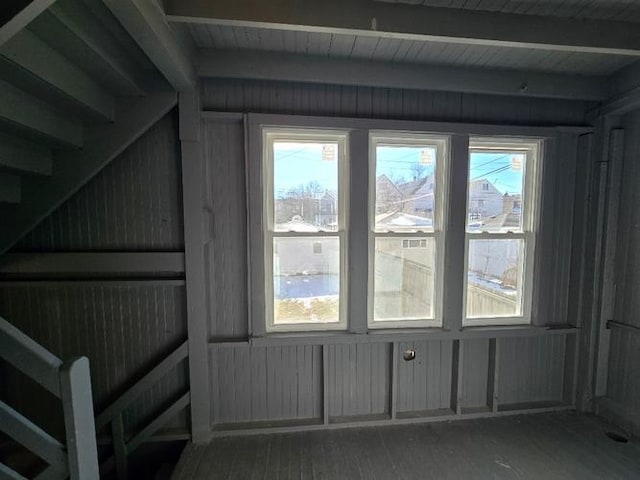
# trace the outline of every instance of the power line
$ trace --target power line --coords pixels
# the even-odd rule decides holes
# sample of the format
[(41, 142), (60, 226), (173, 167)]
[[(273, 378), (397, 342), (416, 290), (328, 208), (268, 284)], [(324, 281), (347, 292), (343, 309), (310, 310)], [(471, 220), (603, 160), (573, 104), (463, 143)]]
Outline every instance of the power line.
[(483, 178), (495, 173), (499, 173), (504, 171), (510, 168), (510, 164), (506, 166), (500, 167), (491, 171), (487, 172), (475, 177), (470, 179), (470, 181), (479, 180), (477, 179)]
[(476, 169), (486, 165), (490, 164), (496, 161), (504, 159), (505, 158), (507, 158), (511, 155), (504, 155), (484, 163), (476, 166), (471, 169)]

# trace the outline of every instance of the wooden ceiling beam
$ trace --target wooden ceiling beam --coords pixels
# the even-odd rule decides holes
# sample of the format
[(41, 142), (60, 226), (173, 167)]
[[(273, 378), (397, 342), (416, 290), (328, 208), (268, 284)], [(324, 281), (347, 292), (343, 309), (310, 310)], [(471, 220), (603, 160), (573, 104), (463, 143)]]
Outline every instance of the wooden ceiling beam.
[(10, 18), (5, 20), (0, 29), (0, 47), (24, 28), (54, 3), (57, 0), (32, 0), (34, 1), (29, 1)]
[(6, 78), (11, 77), (11, 81), (33, 94), (64, 108), (72, 108), (85, 115), (87, 120), (110, 122), (114, 120), (114, 97), (91, 78), (79, 67), (34, 34), (28, 30), (23, 30), (0, 48), (0, 58), (9, 65), (5, 70)]
[(206, 49), (200, 52), (198, 74), (203, 77), (238, 78), (367, 86), (486, 94), (601, 101), (608, 97), (607, 82), (603, 79), (575, 75), (481, 69), (459, 67), (376, 62), (357, 59), (334, 59), (316, 56), (258, 51), (223, 51)]
[(144, 95), (144, 89), (145, 77), (142, 70), (119, 43), (114, 41), (112, 33), (80, 2), (71, 3), (63, 1), (59, 1), (32, 23), (31, 29), (44, 40), (51, 45), (59, 45), (61, 50), (70, 58), (81, 60), (83, 68), (96, 80), (120, 96), (139, 96)]
[(185, 41), (170, 27), (160, 6), (153, 0), (103, 0), (107, 6), (153, 63), (175, 89), (180, 92), (192, 90), (196, 84), (195, 68), (192, 59), (192, 53)]
[(51, 109), (49, 105), (5, 82), (0, 81), (0, 122), (4, 124), (7, 129), (33, 138), (40, 139), (45, 143), (65, 148), (79, 148), (83, 146), (83, 128), (80, 122), (70, 119)]
[(573, 19), (545, 16), (523, 15), (471, 10), (388, 3), (368, 0), (276, 0), (266, 3), (261, 0), (236, 0), (232, 2), (215, 2), (204, 0), (164, 0), (165, 10), (169, 22), (201, 23), (317, 32), (340, 33), (477, 45), (530, 48), (575, 52), (640, 56), (640, 29), (637, 24), (605, 20)]
[(52, 171), (52, 151), (48, 148), (39, 146), (30, 142), (22, 141), (12, 136), (0, 133), (0, 168), (25, 174), (38, 175), (51, 175)]

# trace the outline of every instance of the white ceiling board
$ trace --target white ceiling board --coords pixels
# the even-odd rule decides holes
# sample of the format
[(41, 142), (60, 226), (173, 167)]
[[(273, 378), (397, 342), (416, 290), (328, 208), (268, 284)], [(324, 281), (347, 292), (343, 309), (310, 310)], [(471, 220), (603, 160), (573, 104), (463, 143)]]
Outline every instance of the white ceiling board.
[(608, 75), (633, 62), (633, 57), (522, 48), (473, 45), (357, 35), (337, 34), (201, 24), (196, 23), (187, 25), (197, 47), (227, 50), (255, 50), (297, 53), (334, 58), (348, 58), (421, 64), (472, 66), (482, 68), (494, 68), (588, 75)]
[(640, 1), (636, 0), (375, 0), (387, 3), (397, 3), (435, 7), (455, 8), (471, 10), (479, 10), (528, 15), (550, 16), (564, 18), (585, 18), (601, 20), (611, 20), (633, 22), (640, 22)]

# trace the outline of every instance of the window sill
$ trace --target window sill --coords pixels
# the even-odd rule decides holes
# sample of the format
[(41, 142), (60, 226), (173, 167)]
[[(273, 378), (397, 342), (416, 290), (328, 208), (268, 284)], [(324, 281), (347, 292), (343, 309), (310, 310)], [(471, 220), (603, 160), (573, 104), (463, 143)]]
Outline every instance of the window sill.
[[(262, 337), (253, 337), (244, 342), (233, 342), (227, 346), (236, 346), (240, 344), (249, 346), (300, 345), (312, 345), (335, 344), (401, 342), (436, 340), (459, 340), (479, 338), (513, 337), (547, 335), (554, 334), (573, 334), (580, 332), (578, 328), (568, 325), (538, 326), (523, 325), (519, 326), (483, 326), (465, 327), (459, 331), (454, 331), (441, 328), (424, 328), (382, 329), (371, 330), (366, 333), (355, 333), (343, 331), (269, 333)], [(225, 342), (211, 342), (212, 347), (225, 347)]]
[(465, 326), (461, 328), (460, 332), (465, 336), (495, 336), (495, 334), (500, 334), (497, 336), (529, 336), (546, 334), (551, 333), (567, 333), (565, 334), (577, 333), (580, 329), (570, 325), (533, 325), (527, 324), (525, 325), (483, 325)]

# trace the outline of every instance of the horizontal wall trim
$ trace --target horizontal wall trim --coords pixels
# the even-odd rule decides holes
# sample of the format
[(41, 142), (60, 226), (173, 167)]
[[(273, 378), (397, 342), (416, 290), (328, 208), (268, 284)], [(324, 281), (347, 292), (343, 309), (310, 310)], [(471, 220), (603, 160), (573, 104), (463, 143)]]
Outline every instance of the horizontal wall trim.
[(296, 128), (310, 127), (352, 130), (358, 129), (369, 130), (404, 130), (410, 132), (428, 132), (477, 136), (524, 137), (541, 138), (554, 138), (559, 133), (572, 133), (580, 135), (594, 132), (594, 127), (577, 125), (539, 126), (531, 125), (495, 124), (448, 122), (379, 119), (369, 118), (335, 117), (255, 113), (249, 113), (249, 120), (251, 124), (270, 126), (288, 126)]
[(0, 257), (0, 274), (18, 276), (37, 276), (41, 275), (67, 277), (75, 275), (101, 274), (106, 275), (129, 274), (142, 274), (149, 273), (160, 274), (183, 275), (185, 270), (184, 252), (65, 252), (63, 253), (9, 253)]
[(636, 334), (640, 334), (640, 327), (625, 323), (611, 320), (606, 323), (607, 328), (612, 329), (619, 329), (631, 332)]
[(363, 420), (357, 420), (325, 424), (316, 422), (302, 425), (275, 426), (258, 428), (244, 428), (239, 423), (235, 429), (213, 430), (209, 438), (263, 434), (286, 433), (303, 432), (315, 430), (328, 430), (348, 428), (414, 424), (463, 420), (542, 413), (572, 410), (576, 408), (570, 405), (556, 405), (558, 406), (525, 409), (507, 410), (495, 412), (480, 412), (407, 418), (390, 418), (371, 420), (369, 416), (364, 416)]
[(344, 332), (328, 333), (320, 333), (314, 332), (289, 334), (274, 334), (263, 337), (254, 337), (242, 340), (226, 340), (212, 341), (208, 344), (210, 349), (223, 348), (234, 348), (252, 346), (260, 347), (267, 346), (308, 345), (341, 344), (372, 343), (387, 343), (400, 341), (478, 339), (524, 337), (554, 335), (568, 335), (577, 334), (581, 329), (571, 326), (564, 325), (549, 327), (539, 326), (471, 327), (465, 328), (460, 331), (454, 331), (436, 328), (421, 330), (410, 329), (404, 330), (377, 330), (362, 334)]
[(243, 121), (244, 113), (240, 112), (230, 112), (208, 111), (201, 111), (201, 117), (206, 120), (219, 122), (226, 123), (224, 122), (234, 123)]
[(181, 279), (93, 279), (71, 280), (57, 280), (0, 280), (0, 286), (5, 287), (61, 287), (68, 286), (75, 287), (79, 286), (102, 287), (128, 287), (151, 286), (185, 286), (185, 281)]
[(608, 98), (608, 89), (606, 81), (599, 77), (587, 77), (582, 75), (555, 74), (538, 72), (471, 68), (456, 66), (429, 65), (349, 59), (330, 58), (297, 54), (256, 51), (224, 51), (207, 49), (200, 52), (198, 74), (203, 77), (303, 82), (374, 87), (456, 92), (478, 94), (602, 101)]
[[(355, 117), (342, 116), (338, 117), (333, 116), (323, 117), (314, 116), (256, 113), (241, 111), (230, 111), (202, 110), (201, 118), (212, 122), (225, 123), (238, 123), (244, 121), (244, 115), (289, 118), (289, 124), (292, 118), (299, 118), (301, 122), (321, 122), (327, 118), (335, 119), (339, 123), (338, 128), (384, 129), (388, 130), (392, 129), (422, 131), (429, 131), (447, 133), (456, 133), (487, 136), (495, 135), (552, 137), (559, 133), (581, 135), (591, 133), (595, 130), (593, 126), (582, 125), (532, 126), (515, 125), (511, 123), (497, 124), (449, 122), (421, 121)], [(307, 125), (296, 125), (300, 127)]]

